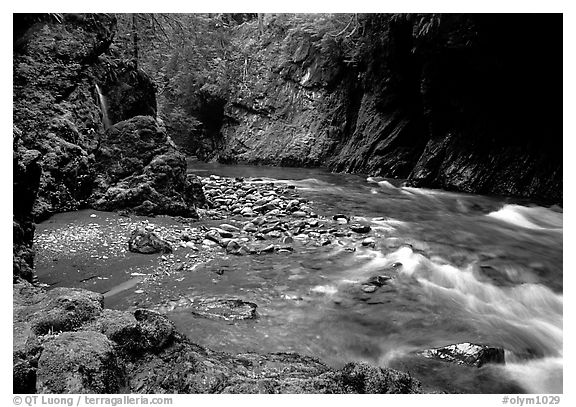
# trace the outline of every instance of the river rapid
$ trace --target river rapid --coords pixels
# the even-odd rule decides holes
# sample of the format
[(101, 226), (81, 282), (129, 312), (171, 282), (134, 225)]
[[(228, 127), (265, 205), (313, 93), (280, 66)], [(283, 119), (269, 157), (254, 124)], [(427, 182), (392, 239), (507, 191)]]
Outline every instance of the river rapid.
[[(295, 252), (260, 256), (232, 256), (224, 254), (201, 264), (193, 272), (175, 280), (166, 275), (144, 305), (195, 293), (222, 298), (240, 298), (257, 304), (258, 319), (230, 322), (202, 318), (177, 308), (167, 314), (182, 332), (201, 345), (228, 352), (294, 352), (314, 356), (336, 368), (353, 359), (407, 371), (420, 380), (428, 391), (479, 393), (507, 392), (561, 393), (563, 372), (563, 209), (547, 208), (502, 198), (405, 187), (395, 180), (329, 173), (325, 170), (212, 164), (189, 160), (189, 171), (200, 176), (251, 177), (294, 186), (301, 196), (311, 200), (316, 213), (328, 217), (341, 213), (370, 224), (377, 243), (375, 249), (358, 245), (354, 253), (337, 243), (319, 247), (295, 243)], [(108, 293), (105, 306), (124, 310), (134, 306), (134, 293), (138, 288), (138, 270), (156, 260), (140, 255), (118, 258), (82, 258), (82, 252), (66, 256), (39, 252), (36, 267), (40, 282), (53, 286), (77, 286)], [(462, 342), (486, 344), (505, 348), (506, 364), (469, 367), (417, 357), (415, 351)], [(45, 246), (69, 225), (124, 225), (125, 218), (101, 212), (83, 211), (54, 216), (38, 226), (37, 237)], [(388, 283), (370, 294), (359, 289), (361, 282), (378, 274), (391, 277)], [(91, 285), (72, 275), (81, 264)], [(104, 238), (90, 242), (97, 253), (100, 245), (114, 245)], [(171, 219), (156, 219), (166, 228), (177, 227)]]

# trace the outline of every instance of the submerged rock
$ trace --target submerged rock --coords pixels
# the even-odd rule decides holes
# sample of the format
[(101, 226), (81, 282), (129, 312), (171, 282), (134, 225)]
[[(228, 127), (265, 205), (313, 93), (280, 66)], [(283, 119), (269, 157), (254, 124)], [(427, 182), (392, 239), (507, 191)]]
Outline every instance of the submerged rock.
[(371, 277), (363, 284), (367, 285), (371, 285), (373, 286), (380, 287), (386, 284), (391, 278), (391, 277), (383, 275), (378, 275), (376, 276)]
[(425, 350), (418, 353), (426, 357), (459, 364), (465, 364), (471, 366), (480, 367), (487, 363), (492, 363), (505, 364), (504, 350), (502, 348), (469, 343), (461, 343)]
[(147, 231), (142, 228), (136, 228), (131, 234), (129, 241), (129, 250), (132, 252), (145, 254), (162, 253), (172, 253), (172, 246), (166, 241), (157, 236), (154, 232)]
[(189, 306), (190, 310), (195, 314), (204, 317), (214, 319), (223, 319), (229, 321), (251, 319), (256, 318), (256, 313), (257, 305), (254, 303), (245, 301), (238, 299), (202, 299), (193, 302)]

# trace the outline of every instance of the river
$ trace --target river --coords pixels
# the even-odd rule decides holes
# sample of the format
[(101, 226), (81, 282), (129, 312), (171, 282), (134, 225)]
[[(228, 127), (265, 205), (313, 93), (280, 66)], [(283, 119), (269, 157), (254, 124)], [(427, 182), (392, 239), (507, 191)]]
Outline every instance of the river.
[[(196, 271), (176, 280), (166, 276), (141, 306), (191, 293), (220, 297), (239, 297), (258, 304), (257, 320), (226, 322), (200, 318), (184, 310), (175, 309), (167, 314), (182, 332), (201, 345), (228, 352), (297, 352), (315, 357), (336, 368), (353, 359), (408, 371), (428, 388), (437, 391), (474, 393), (509, 392), (561, 393), (563, 372), (563, 214), (561, 208), (547, 208), (503, 198), (403, 187), (395, 180), (329, 173), (325, 170), (212, 164), (189, 160), (189, 171), (201, 176), (254, 177), (295, 186), (301, 196), (310, 199), (317, 213), (329, 217), (339, 212), (370, 223), (378, 241), (377, 250), (359, 246), (353, 253), (336, 244), (319, 247), (297, 246), (295, 253), (279, 253), (268, 256), (222, 256), (199, 265)], [(156, 260), (123, 252), (114, 257), (97, 255), (126, 237), (105, 236), (108, 227), (130, 223), (116, 214), (80, 211), (55, 216), (37, 227), (37, 240), (46, 253), (39, 252), (36, 265), (39, 281), (52, 286), (78, 286), (107, 293), (107, 307), (126, 309), (135, 305), (133, 291), (138, 289), (138, 271)], [(415, 357), (414, 351), (461, 342), (483, 343), (505, 348), (506, 365), (486, 365), (479, 369)], [(58, 243), (58, 234), (74, 225), (85, 228), (99, 223), (99, 239), (85, 238), (95, 255), (51, 249)], [(388, 283), (370, 295), (358, 289), (359, 283), (377, 274), (393, 277)], [(154, 221), (166, 228), (178, 227), (170, 218), (157, 217)]]

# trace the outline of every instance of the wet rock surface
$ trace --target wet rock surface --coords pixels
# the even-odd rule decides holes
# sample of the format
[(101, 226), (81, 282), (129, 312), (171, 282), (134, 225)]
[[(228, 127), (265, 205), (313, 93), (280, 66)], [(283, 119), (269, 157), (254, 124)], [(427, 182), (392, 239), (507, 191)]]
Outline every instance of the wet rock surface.
[(469, 365), (470, 366), (480, 367), (488, 363), (505, 364), (504, 349), (492, 346), (467, 343), (461, 343), (432, 349), (430, 349), (419, 352), (422, 356), (453, 363)]

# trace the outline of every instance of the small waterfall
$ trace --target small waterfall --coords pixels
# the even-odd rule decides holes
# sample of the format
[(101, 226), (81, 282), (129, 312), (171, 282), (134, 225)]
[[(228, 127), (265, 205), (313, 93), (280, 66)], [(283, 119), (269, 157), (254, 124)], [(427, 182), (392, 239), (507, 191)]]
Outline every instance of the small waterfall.
[(102, 122), (104, 126), (105, 130), (112, 126), (111, 125), (110, 118), (109, 120), (108, 113), (108, 109), (105, 96), (103, 94), (98, 84), (94, 84), (97, 91), (101, 110), (102, 114)]

